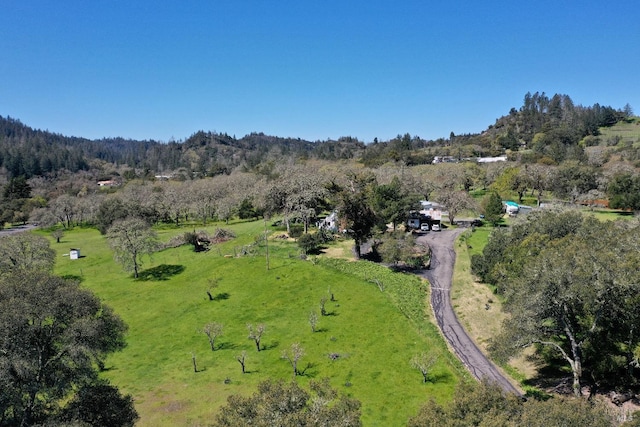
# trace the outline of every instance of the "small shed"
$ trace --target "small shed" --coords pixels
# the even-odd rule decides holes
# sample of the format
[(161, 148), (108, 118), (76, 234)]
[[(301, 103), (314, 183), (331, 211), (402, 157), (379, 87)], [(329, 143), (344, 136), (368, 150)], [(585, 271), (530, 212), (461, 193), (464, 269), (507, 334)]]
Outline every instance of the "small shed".
[(80, 250), (78, 249), (72, 248), (71, 250), (70, 248), (69, 256), (71, 260), (75, 260), (79, 259), (80, 255)]

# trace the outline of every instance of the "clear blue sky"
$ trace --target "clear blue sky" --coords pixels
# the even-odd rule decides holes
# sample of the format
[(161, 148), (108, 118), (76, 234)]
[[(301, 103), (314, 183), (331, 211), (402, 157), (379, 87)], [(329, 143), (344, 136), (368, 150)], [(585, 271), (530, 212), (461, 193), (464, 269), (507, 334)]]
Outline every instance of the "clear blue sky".
[(627, 102), (640, 114), (640, 7), (636, 1), (500, 1), (252, 0), (153, 1), (88, 0), (4, 0), (0, 6), (0, 115), (17, 118), (29, 126), (67, 135), (94, 138), (121, 136), (135, 139), (182, 140), (199, 130), (223, 132), (240, 137), (251, 132), (318, 140), (350, 135), (366, 142), (389, 139), (406, 132), (428, 139), (481, 131), (513, 107), (520, 108), (526, 91), (569, 94), (576, 104), (589, 105), (596, 103), (622, 109)]

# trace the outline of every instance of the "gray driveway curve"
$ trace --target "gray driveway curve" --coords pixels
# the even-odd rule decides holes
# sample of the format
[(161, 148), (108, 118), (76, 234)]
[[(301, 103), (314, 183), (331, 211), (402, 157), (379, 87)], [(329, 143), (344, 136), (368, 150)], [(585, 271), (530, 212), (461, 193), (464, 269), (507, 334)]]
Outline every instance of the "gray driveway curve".
[(0, 229), (0, 237), (5, 236), (36, 229), (38, 227), (35, 225), (31, 224), (27, 224), (4, 229)]
[(416, 239), (419, 243), (426, 244), (431, 248), (431, 268), (420, 275), (430, 281), (431, 295), (431, 304), (438, 325), (442, 333), (457, 356), (474, 377), (480, 380), (485, 378), (501, 387), (505, 391), (519, 395), (521, 394), (512, 384), (482, 352), (469, 336), (460, 323), (453, 309), (450, 292), (452, 283), (453, 269), (455, 261), (454, 241), (465, 229), (456, 229), (429, 233)]

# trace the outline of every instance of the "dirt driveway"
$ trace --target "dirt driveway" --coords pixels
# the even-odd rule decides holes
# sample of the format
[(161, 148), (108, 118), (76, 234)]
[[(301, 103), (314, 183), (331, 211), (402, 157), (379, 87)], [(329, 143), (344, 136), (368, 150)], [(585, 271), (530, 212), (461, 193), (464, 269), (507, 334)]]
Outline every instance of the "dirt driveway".
[(421, 275), (431, 283), (431, 303), (438, 325), (450, 346), (458, 357), (472, 374), (477, 379), (487, 378), (491, 381), (499, 385), (506, 391), (518, 394), (522, 394), (501, 373), (491, 361), (489, 361), (468, 335), (458, 320), (453, 310), (450, 294), (455, 256), (453, 246), (456, 239), (464, 230), (459, 228), (454, 230), (445, 230), (438, 232), (431, 232), (417, 238), (418, 243), (428, 244), (431, 249), (431, 269), (426, 271)]

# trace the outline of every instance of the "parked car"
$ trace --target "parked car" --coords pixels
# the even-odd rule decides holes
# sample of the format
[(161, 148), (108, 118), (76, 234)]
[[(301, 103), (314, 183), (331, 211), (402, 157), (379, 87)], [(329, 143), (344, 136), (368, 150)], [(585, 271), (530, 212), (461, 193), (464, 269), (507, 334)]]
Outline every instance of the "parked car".
[(432, 224), (431, 229), (433, 231), (440, 231), (441, 229), (440, 225), (438, 224)]
[(423, 223), (425, 224), (421, 224), (420, 229), (422, 231), (429, 231), (430, 227), (429, 229), (429, 224), (427, 223)]

